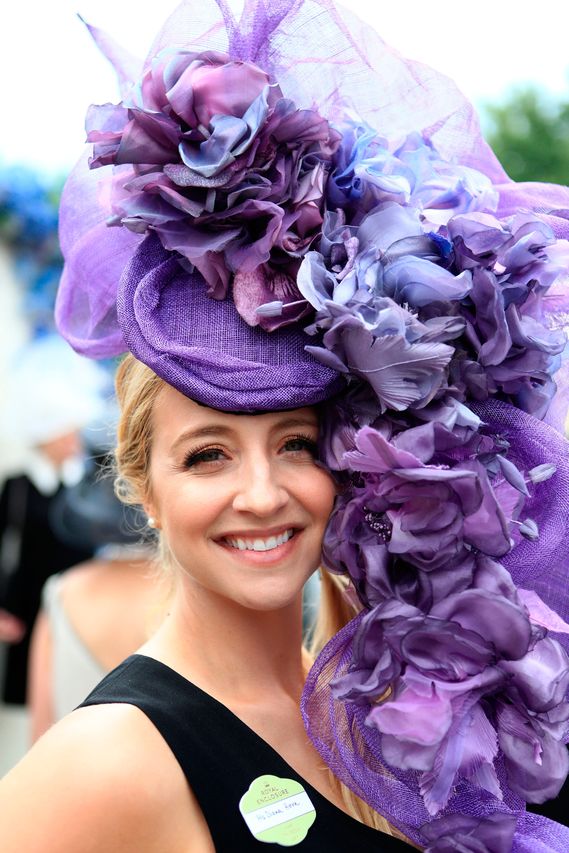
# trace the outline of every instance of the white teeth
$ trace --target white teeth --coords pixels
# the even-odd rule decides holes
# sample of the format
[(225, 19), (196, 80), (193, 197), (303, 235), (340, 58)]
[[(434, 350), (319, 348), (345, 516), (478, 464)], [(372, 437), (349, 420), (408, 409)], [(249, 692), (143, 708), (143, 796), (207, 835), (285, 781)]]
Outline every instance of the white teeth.
[(271, 550), (285, 543), (294, 535), (294, 529), (289, 529), (278, 535), (269, 537), (266, 539), (257, 538), (253, 540), (244, 540), (240, 538), (233, 538), (227, 537), (225, 541), (234, 548), (241, 550), (266, 551)]

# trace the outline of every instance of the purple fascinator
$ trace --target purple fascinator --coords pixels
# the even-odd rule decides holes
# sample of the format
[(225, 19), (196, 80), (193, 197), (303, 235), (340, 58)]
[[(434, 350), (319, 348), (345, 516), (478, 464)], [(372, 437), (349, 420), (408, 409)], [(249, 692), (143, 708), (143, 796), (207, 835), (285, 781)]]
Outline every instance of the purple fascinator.
[(428, 853), (567, 853), (569, 830), (525, 809), (556, 796), (568, 774), (569, 600), (568, 590), (569, 447), (562, 433), (569, 400), (568, 320), (569, 188), (543, 184), (514, 184), (482, 138), (475, 110), (450, 80), (420, 64), (407, 61), (333, 0), (247, 0), (239, 22), (224, 0), (187, 1), (165, 23), (145, 61), (137, 65), (102, 32), (89, 28), (101, 49), (114, 64), (121, 84), (121, 103), (91, 107), (86, 120), (89, 149), (67, 181), (61, 207), (61, 240), (65, 263), (56, 312), (61, 332), (79, 352), (102, 359), (128, 350), (181, 392), (215, 408), (237, 411), (276, 410), (323, 403), (321, 457), (342, 485), (323, 541), (324, 568), (349, 578), (358, 615), (324, 647), (309, 675), (301, 704), (308, 735), (336, 776)]
[(298, 330), (290, 326), (277, 330), (271, 334), (245, 323), (230, 298), (214, 302), (207, 294), (207, 286), (199, 272), (187, 273), (172, 254), (164, 249), (156, 235), (150, 233), (139, 246), (122, 276), (118, 293), (117, 311), (126, 344), (133, 354), (179, 391), (189, 397), (216, 409), (247, 411), (291, 409), (319, 402), (342, 388), (343, 380), (336, 372), (317, 361), (305, 349), (305, 342)]

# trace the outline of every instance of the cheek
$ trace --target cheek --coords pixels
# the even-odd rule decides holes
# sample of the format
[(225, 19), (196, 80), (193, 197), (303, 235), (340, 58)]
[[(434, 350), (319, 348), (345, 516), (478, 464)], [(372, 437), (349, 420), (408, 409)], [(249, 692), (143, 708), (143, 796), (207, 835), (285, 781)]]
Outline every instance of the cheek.
[(206, 533), (215, 522), (225, 505), (224, 491), (196, 483), (185, 483), (177, 482), (162, 490), (156, 497), (157, 509), (163, 531), (169, 539), (178, 536), (195, 536)]
[(337, 491), (336, 486), (331, 476), (321, 469), (317, 467), (308, 481), (305, 483), (302, 492), (304, 504), (315, 518), (325, 527), (332, 511)]

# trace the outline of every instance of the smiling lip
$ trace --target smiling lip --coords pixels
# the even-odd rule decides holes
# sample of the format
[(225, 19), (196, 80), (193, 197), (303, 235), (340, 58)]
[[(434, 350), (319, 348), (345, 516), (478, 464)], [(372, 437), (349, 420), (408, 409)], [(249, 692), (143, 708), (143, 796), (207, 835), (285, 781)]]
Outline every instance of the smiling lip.
[(277, 562), (287, 556), (296, 546), (300, 529), (291, 525), (287, 527), (283, 526), (266, 530), (262, 530), (233, 532), (217, 540), (215, 542), (237, 558), (245, 561), (264, 564)]

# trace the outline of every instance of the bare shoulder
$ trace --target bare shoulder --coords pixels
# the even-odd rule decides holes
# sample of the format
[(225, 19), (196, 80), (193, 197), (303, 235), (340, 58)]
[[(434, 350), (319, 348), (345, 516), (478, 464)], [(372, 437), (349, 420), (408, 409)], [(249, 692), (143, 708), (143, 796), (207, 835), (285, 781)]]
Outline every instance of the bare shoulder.
[(158, 732), (140, 710), (129, 705), (104, 705), (79, 709), (48, 731), (20, 763), (0, 782), (0, 848), (4, 853), (73, 851), (77, 853), (97, 853), (112, 850), (118, 853), (153, 853), (165, 850), (184, 853), (191, 848), (182, 841), (191, 837), (192, 813), (192, 797), (179, 765)]
[(92, 588), (105, 581), (111, 576), (116, 573), (116, 568), (112, 562), (107, 560), (94, 558), (77, 565), (67, 570), (63, 574), (64, 586), (66, 594), (73, 593), (81, 594), (90, 592)]
[(107, 598), (109, 594), (120, 596), (122, 592), (129, 595), (146, 589), (151, 589), (156, 583), (155, 572), (152, 562), (147, 558), (126, 558), (109, 560), (94, 559), (78, 565), (63, 574), (63, 594), (66, 602), (73, 604), (95, 597)]

